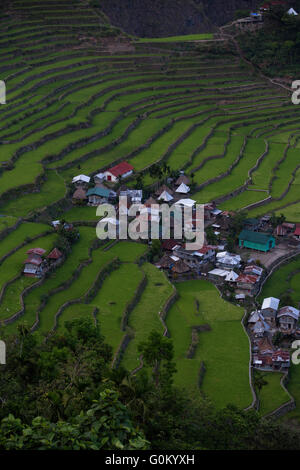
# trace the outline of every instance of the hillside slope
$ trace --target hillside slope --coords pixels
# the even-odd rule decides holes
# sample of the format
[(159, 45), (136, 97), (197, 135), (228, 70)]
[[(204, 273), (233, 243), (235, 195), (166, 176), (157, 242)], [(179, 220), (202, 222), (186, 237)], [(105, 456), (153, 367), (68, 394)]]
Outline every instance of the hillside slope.
[(128, 33), (143, 37), (158, 37), (175, 35), (190, 34), (201, 32), (209, 32), (215, 30), (217, 26), (223, 25), (234, 18), (234, 14), (237, 9), (251, 9), (256, 7), (258, 2), (255, 0), (99, 0), (102, 9), (110, 19), (113, 24), (122, 28)]

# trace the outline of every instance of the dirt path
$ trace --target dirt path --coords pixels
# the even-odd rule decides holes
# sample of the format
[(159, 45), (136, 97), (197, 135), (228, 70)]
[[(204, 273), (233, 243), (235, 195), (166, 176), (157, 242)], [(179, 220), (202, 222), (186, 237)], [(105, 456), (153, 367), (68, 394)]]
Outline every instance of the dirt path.
[(234, 44), (239, 55), (241, 59), (249, 65), (250, 65), (253, 70), (253, 71), (258, 72), (260, 77), (268, 81), (273, 85), (280, 87), (288, 91), (292, 94), (292, 92), (291, 88), (287, 86), (277, 82), (264, 74), (260, 68), (256, 66), (250, 61), (247, 59), (234, 35), (232, 34), (226, 33), (224, 32), (225, 28), (229, 28), (237, 23), (237, 21), (233, 21), (233, 22), (227, 25), (221, 26), (219, 29), (220, 35), (223, 40), (227, 40), (230, 39)]

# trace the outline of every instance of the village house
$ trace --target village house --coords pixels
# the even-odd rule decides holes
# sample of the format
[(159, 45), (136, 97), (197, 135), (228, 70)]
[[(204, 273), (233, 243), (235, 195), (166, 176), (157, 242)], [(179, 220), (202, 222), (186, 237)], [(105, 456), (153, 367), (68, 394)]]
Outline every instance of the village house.
[(270, 351), (268, 353), (264, 354), (260, 352), (253, 355), (253, 367), (259, 369), (266, 370), (266, 371), (270, 370), (281, 371), (286, 372), (290, 366), (290, 353), (282, 349)]
[(104, 176), (105, 180), (111, 182), (115, 183), (120, 179), (124, 179), (132, 175), (134, 169), (133, 166), (128, 163), (128, 162), (124, 161), (112, 167), (104, 172)]
[(225, 251), (221, 252), (216, 255), (216, 266), (220, 268), (221, 269), (231, 269), (229, 270), (235, 269), (239, 269), (241, 265), (241, 259), (240, 255), (232, 254)]
[(171, 272), (172, 272), (174, 277), (176, 277), (178, 275), (182, 275), (186, 274), (190, 272), (190, 268), (183, 260), (179, 259), (178, 260), (174, 260), (174, 264), (171, 265)]
[(58, 229), (61, 224), (60, 220), (54, 220), (56, 221), (52, 221), (51, 224), (55, 230), (59, 230)]
[(213, 203), (208, 203), (204, 204), (204, 217), (205, 221), (213, 219), (217, 216), (221, 214), (222, 211), (217, 209), (215, 203), (211, 202)]
[(105, 177), (104, 173), (101, 172), (97, 174), (94, 177), (94, 181), (95, 185), (100, 184), (102, 184), (105, 179)]
[(277, 314), (277, 318), (279, 326), (280, 331), (283, 333), (288, 334), (292, 334), (296, 331), (299, 318), (299, 310), (291, 306), (286, 306), (279, 309)]
[(204, 245), (201, 249), (197, 250), (194, 252), (194, 256), (196, 256), (200, 258), (205, 262), (208, 261), (213, 262), (215, 261), (216, 253), (216, 247), (209, 245)]
[(190, 191), (190, 187), (185, 184), (186, 183), (181, 183), (181, 185), (176, 189), (176, 193), (183, 194), (188, 194)]
[(152, 197), (150, 197), (144, 202), (144, 206), (149, 207), (151, 207), (153, 205), (158, 205), (158, 204), (157, 200)]
[(255, 295), (257, 293), (259, 285), (259, 276), (249, 274), (245, 274), (244, 273), (240, 274), (236, 281), (237, 287), (238, 289), (243, 291), (246, 295), (251, 296)]
[(23, 272), (26, 277), (42, 277), (42, 276), (46, 271), (47, 266), (47, 262), (42, 258), (45, 253), (47, 251), (41, 248), (34, 248), (27, 251), (28, 256), (26, 260), (24, 262), (25, 266)]
[(173, 261), (170, 256), (170, 255), (165, 253), (162, 257), (155, 265), (157, 268), (162, 269), (169, 269)]
[(266, 233), (256, 232), (248, 230), (243, 230), (239, 236), (239, 246), (242, 248), (247, 248), (264, 252), (268, 251), (275, 247), (275, 238), (271, 235)]
[(175, 201), (175, 206), (183, 208), (186, 207), (188, 208), (189, 207), (191, 208), (195, 206), (196, 202), (196, 201), (192, 199), (187, 198), (185, 199), (181, 199), (176, 202)]
[(159, 269), (165, 269), (167, 270), (174, 275), (183, 274), (190, 272), (190, 268), (186, 263), (185, 261), (176, 256), (177, 252), (176, 250), (176, 254), (173, 254), (169, 255), (165, 254), (156, 265)]
[(261, 355), (268, 355), (273, 354), (275, 348), (270, 339), (268, 336), (264, 336), (263, 338), (259, 340), (257, 344), (258, 350)]
[(63, 254), (56, 248), (55, 248), (47, 255), (47, 259), (49, 262), (50, 266), (54, 266), (58, 264), (62, 261), (63, 257)]
[(190, 178), (188, 176), (184, 175), (180, 175), (176, 181), (175, 184), (175, 186), (179, 187), (182, 184), (184, 184), (188, 186), (190, 183)]
[(261, 13), (267, 12), (269, 11), (271, 7), (277, 6), (281, 6), (284, 7), (287, 5), (286, 1), (276, 0), (271, 1), (267, 2), (262, 5), (261, 5), (259, 9)]
[(294, 232), (293, 233), (294, 238), (298, 240), (300, 240), (300, 224), (296, 224), (296, 227)]
[(120, 190), (118, 193), (120, 197), (127, 197), (130, 201), (131, 204), (141, 204), (142, 202), (143, 194), (143, 190), (139, 189), (134, 189), (120, 188)]
[(208, 272), (208, 278), (213, 281), (217, 283), (223, 283), (228, 274), (228, 271), (223, 269), (214, 268), (214, 269)]
[(254, 275), (260, 277), (262, 276), (263, 272), (263, 268), (255, 265), (249, 265), (245, 267), (243, 273), (247, 275)]
[(272, 358), (272, 368), (275, 370), (285, 370), (289, 368), (290, 366), (290, 353), (287, 351), (280, 349), (275, 351), (274, 351), (271, 358)]
[(249, 218), (245, 220), (243, 226), (244, 224), (244, 229), (253, 231), (257, 231), (259, 228), (260, 227), (260, 223), (259, 219), (253, 218)]
[(75, 184), (76, 187), (87, 187), (90, 181), (90, 177), (85, 175), (78, 175), (73, 178), (72, 183)]
[(158, 200), (162, 194), (165, 193), (166, 193), (173, 197), (172, 198), (173, 200), (174, 191), (170, 189), (167, 185), (164, 184), (158, 188), (154, 193), (155, 196)]
[(170, 240), (165, 240), (163, 241), (161, 246), (163, 250), (167, 251), (171, 251), (176, 250), (182, 246), (180, 242), (177, 242), (177, 241), (173, 239), (168, 239)]
[(269, 297), (264, 299), (262, 304), (261, 311), (266, 321), (270, 323), (274, 327), (276, 323), (276, 317), (280, 301), (279, 299), (273, 297)]
[(80, 187), (78, 188), (77, 188), (72, 197), (72, 203), (75, 205), (81, 205), (86, 203), (87, 198), (87, 194), (86, 190), (81, 187)]
[(86, 194), (88, 198), (88, 205), (93, 206), (97, 206), (101, 204), (106, 203), (110, 200), (114, 199), (116, 195), (116, 193), (108, 189), (99, 187), (95, 187), (89, 189)]
[(174, 198), (173, 197), (168, 191), (164, 190), (160, 195), (158, 198), (158, 201), (162, 201), (163, 202), (168, 203), (172, 202)]
[(229, 271), (225, 279), (226, 282), (234, 284), (236, 283), (239, 276), (235, 271), (231, 270), (232, 271)]
[(210, 246), (204, 246), (200, 249), (195, 251), (190, 251), (183, 248), (176, 249), (176, 256), (185, 261), (185, 262), (190, 268), (199, 272), (202, 270), (204, 264), (214, 261), (215, 257), (215, 249)]
[(279, 225), (275, 228), (274, 233), (274, 235), (278, 236), (283, 237), (287, 235), (287, 230), (283, 225)]
[(254, 368), (256, 369), (271, 370), (272, 370), (272, 357), (269, 353), (269, 355), (263, 355), (259, 353), (258, 354), (254, 354), (253, 357), (252, 363)]
[(258, 311), (253, 311), (255, 312), (252, 312), (248, 320), (248, 326), (251, 332), (254, 336), (256, 338), (263, 337), (265, 333), (269, 331), (270, 327), (265, 320), (262, 314)]

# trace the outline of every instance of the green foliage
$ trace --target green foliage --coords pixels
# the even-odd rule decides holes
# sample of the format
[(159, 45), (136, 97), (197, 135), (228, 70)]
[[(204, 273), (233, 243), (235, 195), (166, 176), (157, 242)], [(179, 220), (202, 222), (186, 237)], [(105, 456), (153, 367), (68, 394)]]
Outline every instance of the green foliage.
[(279, 225), (280, 225), (285, 222), (286, 218), (282, 213), (280, 216), (276, 216), (274, 213), (271, 217), (270, 222), (273, 228), (275, 228)]
[(156, 387), (171, 383), (172, 376), (176, 370), (174, 361), (173, 363), (174, 354), (172, 341), (168, 338), (163, 336), (157, 331), (153, 330), (146, 341), (141, 342), (138, 347), (139, 352), (143, 355), (143, 360), (145, 364), (153, 369), (153, 376)]
[(247, 17), (250, 15), (250, 10), (248, 9), (239, 9), (235, 11), (235, 18), (236, 20), (239, 19)]
[(139, 346), (143, 355), (144, 367), (135, 377), (122, 368), (110, 370), (111, 350), (104, 342), (98, 326), (88, 319), (69, 321), (63, 334), (55, 334), (45, 342), (31, 334), (28, 327), (21, 325), (16, 338), (6, 338), (8, 363), (0, 372), (0, 394), (2, 402), (0, 413), (0, 450), (144, 450), (150, 448), (154, 450), (239, 449), (300, 449), (300, 435), (292, 429), (287, 433), (284, 426), (263, 421), (255, 411), (244, 412), (231, 405), (219, 411), (206, 399), (198, 395), (192, 396), (184, 390), (179, 390), (172, 385), (172, 377), (174, 373), (172, 341), (153, 331)]
[(29, 425), (24, 423), (19, 419), (10, 414), (2, 420), (0, 427), (0, 449), (11, 450), (103, 450), (145, 450), (149, 446), (143, 434), (135, 429), (128, 415), (128, 410), (119, 400), (118, 392), (109, 389), (105, 389), (87, 412), (82, 412), (69, 422), (60, 420), (54, 423), (40, 416), (34, 418)]
[(205, 231), (206, 232), (206, 236), (208, 244), (215, 245), (217, 241), (217, 237), (214, 232), (214, 230), (213, 228), (209, 226)]
[(274, 7), (265, 15), (265, 27), (254, 33), (247, 33), (240, 35), (239, 42), (248, 59), (272, 76), (279, 73), (282, 74), (283, 70), (287, 73), (295, 73), (299, 71), (300, 48), (300, 21), (299, 16), (287, 15), (286, 8), (278, 7)]

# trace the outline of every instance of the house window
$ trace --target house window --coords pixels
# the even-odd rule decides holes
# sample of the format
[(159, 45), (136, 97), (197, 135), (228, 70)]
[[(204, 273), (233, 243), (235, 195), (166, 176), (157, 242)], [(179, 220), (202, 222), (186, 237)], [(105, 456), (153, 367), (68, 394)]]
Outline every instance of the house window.
[(110, 181), (111, 181), (111, 175), (107, 175), (107, 180)]

